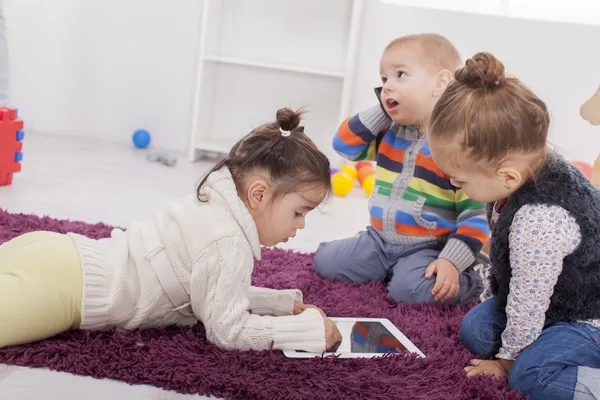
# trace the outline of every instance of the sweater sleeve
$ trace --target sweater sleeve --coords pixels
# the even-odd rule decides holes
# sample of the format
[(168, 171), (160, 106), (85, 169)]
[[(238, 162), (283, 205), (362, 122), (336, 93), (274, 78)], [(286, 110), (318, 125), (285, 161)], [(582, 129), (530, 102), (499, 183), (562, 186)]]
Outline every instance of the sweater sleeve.
[(302, 350), (312, 352), (320, 352), (325, 350), (325, 330), (323, 318), (317, 310), (309, 309), (298, 315), (278, 316), (262, 316), (250, 313), (251, 298), (255, 296), (256, 290), (250, 288), (250, 278), (254, 261), (248, 243), (238, 236), (222, 238), (209, 246), (193, 265), (190, 283), (191, 306), (194, 313), (204, 324), (208, 340), (222, 348), (244, 350), (265, 350), (271, 347), (283, 350)]
[(376, 143), (377, 135), (386, 131), (389, 127), (392, 121), (378, 104), (347, 119), (341, 124), (333, 139), (333, 147), (335, 151), (343, 157), (353, 161), (358, 161), (367, 160), (374, 161), (376, 158)]
[(248, 291), (248, 297), (250, 304), (250, 309), (253, 314), (264, 315), (269, 315), (280, 316), (293, 314), (293, 307), (294, 301), (303, 301), (303, 296), (301, 291), (296, 289), (276, 290), (274, 289), (251, 286)]
[(457, 227), (456, 231), (449, 235), (449, 239), (439, 257), (447, 259), (455, 265), (460, 272), (471, 266), (487, 241), (489, 240), (489, 226), (486, 217), (486, 204), (475, 201), (469, 198), (462, 189), (457, 189), (455, 199), (455, 204), (457, 215)]
[(509, 238), (510, 263), (512, 272), (506, 309), (507, 324), (502, 336), (502, 345), (496, 358), (515, 360), (522, 350), (538, 338), (544, 327), (546, 313), (558, 278), (562, 271), (564, 257), (572, 253), (581, 241), (580, 229), (575, 220), (566, 210), (559, 206), (537, 205), (526, 205), (519, 209), (515, 215), (510, 229)]

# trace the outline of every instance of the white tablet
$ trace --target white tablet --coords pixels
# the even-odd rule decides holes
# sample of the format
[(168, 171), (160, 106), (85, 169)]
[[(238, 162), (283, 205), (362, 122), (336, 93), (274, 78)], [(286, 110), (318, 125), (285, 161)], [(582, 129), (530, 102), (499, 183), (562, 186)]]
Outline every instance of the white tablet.
[(300, 351), (288, 350), (284, 351), (285, 356), (292, 358), (311, 358), (321, 356), (335, 355), (341, 358), (370, 358), (392, 353), (415, 353), (421, 357), (425, 358), (425, 356), (418, 348), (387, 319), (383, 318), (331, 318), (338, 328), (343, 338), (344, 339), (331, 349), (323, 353), (312, 353)]

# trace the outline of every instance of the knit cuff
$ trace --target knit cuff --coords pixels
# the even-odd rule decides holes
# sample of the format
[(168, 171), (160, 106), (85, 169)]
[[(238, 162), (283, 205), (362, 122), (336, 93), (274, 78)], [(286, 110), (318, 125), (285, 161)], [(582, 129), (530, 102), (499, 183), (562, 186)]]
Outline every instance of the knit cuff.
[(370, 108), (359, 113), (358, 116), (362, 124), (374, 135), (376, 135), (386, 127), (392, 123), (392, 120), (385, 113), (381, 108), (379, 104)]
[(256, 287), (253, 286), (248, 289), (248, 297), (250, 304), (250, 308), (253, 314), (261, 315), (284, 316), (293, 314), (293, 307), (294, 301), (302, 301), (303, 297), (301, 291), (296, 289), (277, 290), (273, 289)]
[(298, 350), (317, 353), (325, 351), (326, 344), (325, 331), (325, 326), (323, 318), (318, 310), (310, 308), (298, 315), (277, 317), (273, 319), (273, 326), (275, 331), (273, 348), (281, 350)]
[(449, 239), (444, 248), (441, 252), (438, 258), (444, 258), (448, 260), (455, 265), (459, 272), (462, 272), (473, 264), (476, 258), (469, 246), (464, 242), (460, 240), (455, 238)]
[(109, 299), (109, 289), (110, 283), (109, 270), (103, 262), (103, 248), (105, 242), (90, 239), (79, 234), (69, 233), (68, 235), (73, 239), (78, 249), (81, 261), (83, 278), (82, 295), (81, 323), (79, 328), (83, 330), (101, 330), (108, 327), (108, 316), (111, 309)]

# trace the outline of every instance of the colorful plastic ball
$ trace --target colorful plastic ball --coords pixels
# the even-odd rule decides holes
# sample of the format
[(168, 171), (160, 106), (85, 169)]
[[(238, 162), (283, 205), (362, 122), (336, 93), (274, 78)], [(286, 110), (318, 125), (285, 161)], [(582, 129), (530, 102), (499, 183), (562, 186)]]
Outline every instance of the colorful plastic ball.
[(331, 179), (332, 185), (333, 193), (337, 196), (343, 197), (350, 193), (354, 185), (354, 179), (344, 172), (340, 172), (333, 175)]
[(358, 162), (355, 167), (356, 167), (357, 171), (359, 171), (360, 172), (363, 167), (369, 167), (373, 168), (373, 166), (371, 162), (365, 161), (360, 161), (362, 162)]
[(366, 177), (376, 174), (372, 166), (365, 166), (359, 170), (358, 173), (358, 180), (361, 185)]
[(364, 180), (362, 185), (363, 189), (367, 196), (370, 196), (374, 188), (375, 184), (375, 175), (371, 175), (367, 177)]
[(358, 173), (356, 169), (353, 165), (349, 164), (345, 164), (341, 166), (340, 169), (346, 173), (351, 177), (353, 181), (357, 179), (357, 175)]
[(592, 175), (592, 166), (585, 162), (581, 161), (577, 161), (573, 162), (573, 165), (577, 167), (583, 174), (585, 176), (589, 179), (591, 179)]
[(135, 131), (132, 137), (133, 144), (134, 144), (136, 148), (138, 148), (143, 149), (148, 147), (151, 141), (151, 137), (150, 133), (146, 130), (142, 129)]

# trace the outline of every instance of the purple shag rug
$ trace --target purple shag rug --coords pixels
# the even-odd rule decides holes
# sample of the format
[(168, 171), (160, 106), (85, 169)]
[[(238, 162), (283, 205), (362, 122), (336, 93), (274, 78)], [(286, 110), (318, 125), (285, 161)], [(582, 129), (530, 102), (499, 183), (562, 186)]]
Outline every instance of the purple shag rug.
[[(412, 356), (405, 358), (396, 356), (377, 359), (288, 359), (280, 351), (248, 352), (223, 351), (208, 343), (201, 324), (192, 329), (169, 328), (162, 330), (123, 332), (114, 331), (66, 333), (54, 338), (33, 344), (0, 349), (0, 363), (31, 367), (41, 367), (99, 378), (108, 378), (135, 384), (147, 384), (182, 393), (191, 393), (238, 399), (424, 399), (456, 400), (461, 399), (525, 399), (523, 395), (508, 388), (506, 381), (496, 381), (488, 377), (466, 378), (463, 371), (472, 355), (459, 341), (458, 332), (461, 320), (468, 308), (433, 305), (408, 306), (387, 303), (385, 288), (380, 284), (359, 285), (325, 281), (317, 277), (312, 267), (312, 255), (274, 249), (264, 251), (263, 259), (257, 263), (253, 279), (254, 285), (276, 288), (300, 288), (305, 296), (305, 302), (321, 306), (328, 315), (343, 317), (387, 317), (427, 355), (426, 360)], [(26, 232), (37, 230), (78, 233), (95, 238), (108, 236), (112, 227), (102, 224), (89, 224), (21, 214), (10, 214), (0, 209), (0, 243)]]

